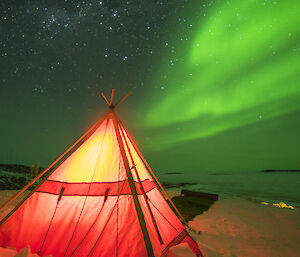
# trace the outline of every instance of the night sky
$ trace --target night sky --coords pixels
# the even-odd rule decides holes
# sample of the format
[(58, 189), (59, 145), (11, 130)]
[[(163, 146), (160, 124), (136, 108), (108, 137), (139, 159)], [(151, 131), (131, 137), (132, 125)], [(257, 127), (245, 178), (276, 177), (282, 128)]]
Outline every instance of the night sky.
[(70, 1), (56, 0), (1, 0), (0, 5), (0, 153), (0, 163), (15, 163), (31, 165), (36, 161), (42, 166), (47, 166), (107, 111), (107, 106), (100, 95), (101, 91), (109, 96), (111, 89), (116, 88), (116, 99), (121, 97), (130, 90), (134, 93), (116, 109), (119, 116), (156, 172), (179, 171), (247, 172), (268, 169), (300, 169), (300, 2), (296, 0), (283, 1), (251, 0), (206, 1), (198, 0), (105, 0), (101, 1), (85, 0)]

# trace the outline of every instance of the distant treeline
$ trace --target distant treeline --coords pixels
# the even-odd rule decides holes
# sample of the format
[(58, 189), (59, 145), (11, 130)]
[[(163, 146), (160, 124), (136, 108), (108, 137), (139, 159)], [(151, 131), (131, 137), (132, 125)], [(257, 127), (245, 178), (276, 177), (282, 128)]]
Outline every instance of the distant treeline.
[[(36, 175), (37, 174), (33, 174), (32, 169), (34, 165), (31, 167), (23, 165), (13, 164), (0, 164), (0, 190), (15, 190), (20, 189), (22, 188), (32, 180)], [(33, 188), (38, 184), (41, 179), (40, 179), (32, 185), (29, 189)], [(41, 172), (42, 168), (36, 168), (36, 173), (37, 173)]]
[(272, 169), (266, 169), (268, 170), (263, 170), (260, 172), (300, 172), (300, 170), (272, 170), (274, 169), (270, 170)]
[(11, 172), (24, 173), (22, 174), (29, 173), (30, 173), (30, 167), (28, 166), (16, 164), (0, 164), (0, 169)]

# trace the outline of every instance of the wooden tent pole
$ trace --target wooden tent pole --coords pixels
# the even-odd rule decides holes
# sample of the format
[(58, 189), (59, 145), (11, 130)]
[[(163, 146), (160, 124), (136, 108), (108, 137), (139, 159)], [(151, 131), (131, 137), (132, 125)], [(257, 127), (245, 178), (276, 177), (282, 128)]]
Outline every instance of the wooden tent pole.
[(103, 92), (101, 92), (101, 94), (109, 106), (110, 106), (110, 103), (105, 96)]
[(111, 109), (112, 114), (113, 112), (113, 118), (114, 128), (116, 133), (117, 139), (123, 162), (126, 172), (129, 184), (133, 198), (138, 217), (143, 236), (145, 244), (148, 257), (155, 257), (154, 253), (149, 234), (147, 229), (146, 224), (142, 210), (139, 201), (137, 194), (137, 189), (136, 191), (135, 183), (133, 179), (126, 154), (124, 147), (124, 145), (120, 134), (118, 120), (113, 110)]
[(149, 212), (152, 220), (152, 222), (155, 228), (159, 241), (162, 246), (163, 242), (163, 241), (157, 225), (154, 217), (153, 213), (149, 204), (149, 200), (147, 195), (146, 194), (143, 186), (139, 175), (137, 171), (136, 164), (135, 166), (134, 160), (129, 147), (123, 130), (124, 130), (124, 127), (121, 128), (121, 132), (125, 142), (126, 147), (130, 157), (132, 165), (136, 175), (141, 188), (144, 199)]
[(113, 101), (115, 89), (112, 89), (112, 91), (110, 101), (110, 106), (113, 106)]
[[(57, 163), (69, 152), (84, 138), (100, 123), (105, 119), (103, 118), (101, 119), (100, 119), (86, 132), (78, 139), (61, 155), (48, 167), (45, 169), (36, 177), (23, 188), (8, 200), (2, 205), (1, 204), (0, 210), (7, 206), (9, 204), (13, 201), (19, 196), (32, 185), (40, 178), (46, 173)], [(105, 114), (104, 117), (106, 116)]]
[(115, 105), (116, 106), (123, 102), (132, 92), (130, 91), (120, 99)]
[[(174, 204), (168, 195), (155, 175), (150, 166), (138, 148), (134, 141), (128, 133), (126, 131), (127, 136), (129, 139), (131, 143), (141, 159), (142, 159), (143, 163), (145, 164), (147, 168), (150, 172), (152, 176), (155, 180), (161, 189), (167, 199), (171, 204), (172, 206), (175, 210), (179, 216), (181, 221), (183, 222), (186, 227), (190, 229), (187, 222), (186, 221)], [(124, 127), (121, 121), (119, 121), (122, 125)]]

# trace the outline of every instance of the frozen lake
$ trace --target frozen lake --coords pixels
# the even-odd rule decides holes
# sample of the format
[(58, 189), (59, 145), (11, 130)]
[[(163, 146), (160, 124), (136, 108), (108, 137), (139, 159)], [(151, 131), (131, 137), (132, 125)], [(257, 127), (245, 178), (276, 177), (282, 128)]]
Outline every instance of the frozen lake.
[(255, 198), (256, 200), (275, 201), (283, 201), (299, 208), (300, 208), (300, 173), (284, 172), (274, 172), (266, 173), (262, 172), (252, 173), (205, 173), (201, 172), (197, 173), (186, 173), (169, 173), (160, 174), (158, 177), (161, 183), (175, 184), (184, 183), (196, 183), (192, 185), (181, 186), (180, 189), (184, 188), (186, 189), (219, 194), (220, 198), (222, 199), (235, 196)]

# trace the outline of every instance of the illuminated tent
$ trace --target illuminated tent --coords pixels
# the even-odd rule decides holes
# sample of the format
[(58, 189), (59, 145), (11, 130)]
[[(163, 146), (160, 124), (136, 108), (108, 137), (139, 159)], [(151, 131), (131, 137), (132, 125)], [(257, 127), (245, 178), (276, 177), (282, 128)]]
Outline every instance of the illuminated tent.
[[(29, 245), (33, 252), (43, 256), (50, 254), (56, 257), (69, 256), (103, 256), (107, 257), (116, 256), (122, 257), (137, 256), (166, 256), (169, 248), (180, 243), (186, 242), (197, 256), (202, 256), (197, 244), (191, 237), (184, 226), (165, 200), (166, 194), (149, 166), (114, 111), (113, 98), (113, 92), (109, 102), (103, 95), (109, 106), (109, 111), (97, 122), (60, 157), (14, 197), (4, 205), (6, 205), (18, 196), (43, 175), (47, 177), (19, 204), (1, 221), (0, 234), (0, 247), (15, 247), (19, 250)], [(56, 169), (49, 169), (58, 163)], [(127, 94), (119, 102), (125, 99)]]

